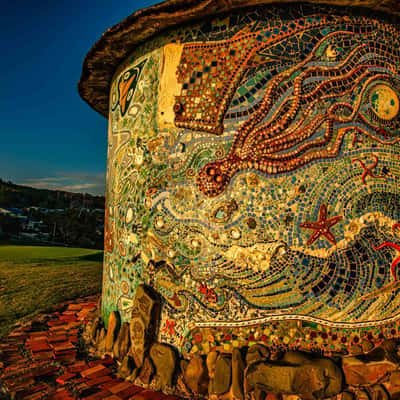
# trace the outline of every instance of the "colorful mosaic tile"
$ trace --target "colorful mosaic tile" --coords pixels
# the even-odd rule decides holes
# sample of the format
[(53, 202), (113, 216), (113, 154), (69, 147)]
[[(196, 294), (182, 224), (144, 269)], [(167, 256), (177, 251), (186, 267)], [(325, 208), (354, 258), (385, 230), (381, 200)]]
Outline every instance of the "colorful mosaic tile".
[(111, 87), (110, 103), (103, 315), (118, 309), (124, 322), (130, 320), (133, 298), (138, 284), (150, 284), (164, 300), (158, 340), (178, 346), (183, 353), (207, 353), (212, 349), (230, 351), (235, 347), (260, 342), (276, 348), (317, 349), (330, 354), (366, 339), (375, 343), (397, 335), (400, 303), (398, 270), (400, 245), (399, 143), (400, 113), (400, 27), (375, 17), (339, 9), (305, 5), (278, 8), (260, 7), (170, 31), (144, 44), (118, 69)]

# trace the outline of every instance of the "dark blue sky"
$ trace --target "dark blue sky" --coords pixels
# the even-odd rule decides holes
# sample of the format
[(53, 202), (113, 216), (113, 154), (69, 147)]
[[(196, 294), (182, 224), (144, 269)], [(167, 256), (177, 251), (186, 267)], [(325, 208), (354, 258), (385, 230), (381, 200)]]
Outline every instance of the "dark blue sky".
[(121, 2), (101, 0), (44, 0), (40, 1), (25, 0), (3, 2), (0, 18), (1, 77), (0, 94), (1, 141), (0, 146), (0, 178), (27, 185), (52, 189), (57, 188), (103, 195), (106, 164), (107, 121), (84, 102), (78, 95), (77, 86), (84, 56), (104, 31), (138, 9), (159, 3), (155, 0), (137, 0), (129, 2)]

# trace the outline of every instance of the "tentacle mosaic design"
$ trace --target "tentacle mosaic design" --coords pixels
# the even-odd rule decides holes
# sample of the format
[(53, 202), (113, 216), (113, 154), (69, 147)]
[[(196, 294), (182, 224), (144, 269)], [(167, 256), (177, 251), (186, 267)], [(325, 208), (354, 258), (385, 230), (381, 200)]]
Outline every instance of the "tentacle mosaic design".
[[(271, 175), (292, 171), (315, 160), (337, 157), (345, 135), (351, 130), (389, 145), (400, 140), (396, 137), (399, 126), (399, 49), (384, 47), (375, 41), (376, 33), (374, 24), (361, 19), (341, 18), (312, 16), (285, 25), (248, 34), (238, 35), (226, 42), (185, 46), (178, 75), (183, 84), (182, 95), (178, 97), (175, 107), (177, 125), (220, 133), (223, 128), (223, 116), (246, 69), (269, 60), (268, 50), (278, 42), (284, 48), (291, 37), (305, 31), (312, 32), (313, 38), (304, 59), (296, 65), (279, 73), (274, 70), (261, 99), (253, 105), (250, 115), (241, 125), (237, 131), (229, 153), (224, 159), (209, 163), (203, 167), (198, 178), (199, 189), (209, 196), (218, 196), (238, 171), (252, 168)], [(199, 96), (198, 88), (206, 92), (208, 96)], [(322, 30), (315, 30), (319, 26), (323, 26)]]

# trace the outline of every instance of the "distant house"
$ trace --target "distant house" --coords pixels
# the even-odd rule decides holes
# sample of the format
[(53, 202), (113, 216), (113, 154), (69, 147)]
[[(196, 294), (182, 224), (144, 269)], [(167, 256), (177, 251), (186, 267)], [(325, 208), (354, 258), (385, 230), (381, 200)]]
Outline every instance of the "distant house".
[(45, 225), (43, 221), (39, 221), (29, 220), (24, 226), (24, 230), (34, 232), (41, 232), (43, 229)]
[(23, 210), (19, 208), (11, 207), (13, 208), (7, 208), (5, 209), (11, 212), (11, 214), (12, 214), (16, 216), (21, 215), (23, 214)]

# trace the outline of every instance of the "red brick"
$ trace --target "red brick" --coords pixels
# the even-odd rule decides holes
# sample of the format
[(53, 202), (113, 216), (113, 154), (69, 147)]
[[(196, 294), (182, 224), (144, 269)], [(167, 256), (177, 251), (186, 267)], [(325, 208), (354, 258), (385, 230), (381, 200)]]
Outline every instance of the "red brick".
[(68, 311), (80, 311), (82, 309), (82, 305), (78, 303), (74, 303), (76, 304), (69, 304), (67, 308)]
[(29, 335), (30, 338), (37, 337), (41, 337), (39, 336), (46, 337), (47, 337), (48, 332), (46, 331), (41, 331), (39, 332), (30, 332)]
[(65, 324), (61, 325), (53, 326), (52, 325), (49, 329), (50, 332), (55, 332), (62, 333), (60, 332), (66, 333), (68, 326)]
[(17, 398), (29, 399), (31, 400), (36, 399), (40, 399), (45, 398), (45, 397), (49, 391), (49, 386), (45, 383), (42, 382), (33, 386), (31, 386), (25, 390), (21, 391), (17, 391)]
[(35, 370), (32, 372), (34, 377), (38, 378), (39, 377), (46, 377), (51, 376), (58, 372), (59, 370), (59, 368), (55, 366), (50, 366), (48, 367), (42, 368)]
[(133, 386), (130, 382), (124, 381), (125, 382), (118, 383), (108, 388), (109, 391), (114, 394), (117, 394), (122, 391)]
[(98, 386), (111, 381), (113, 378), (109, 375), (106, 375), (92, 379), (88, 379), (87, 382), (87, 384), (91, 386)]
[(32, 352), (36, 353), (38, 352), (51, 350), (51, 348), (48, 344), (47, 342), (39, 342), (41, 343), (36, 343), (29, 346), (29, 348)]
[(47, 396), (48, 390), (44, 390), (44, 391), (37, 392), (26, 396), (25, 394), (22, 398), (25, 400), (41, 400), (49, 398)]
[(160, 392), (155, 392), (151, 390), (145, 390), (131, 397), (131, 400), (165, 400), (165, 398), (168, 397)]
[(106, 383), (100, 385), (100, 387), (104, 389), (109, 389), (107, 388), (111, 387), (116, 384), (119, 383), (123, 382), (123, 380), (117, 378), (113, 378), (115, 379), (111, 379), (113, 380)]
[(82, 371), (83, 370), (87, 369), (88, 367), (85, 361), (77, 361), (77, 362), (72, 365), (71, 364), (68, 368), (68, 371), (72, 373), (77, 373)]
[(77, 312), (78, 311), (80, 311), (80, 306), (78, 310), (68, 310), (70, 309), (68, 309), (61, 314), (60, 318), (64, 316), (72, 316), (70, 315), (75, 316)]
[(131, 386), (117, 393), (117, 395), (123, 399), (128, 399), (132, 397), (134, 395), (144, 390), (140, 387), (133, 385), (131, 385)]
[(60, 318), (64, 323), (66, 322), (70, 323), (68, 322), (75, 322), (77, 321), (77, 317), (76, 319), (75, 315), (64, 315), (60, 316)]
[(91, 379), (102, 376), (111, 374), (111, 370), (100, 364), (85, 370), (81, 371), (81, 376), (84, 377)]
[(20, 391), (28, 389), (28, 387), (34, 384), (35, 382), (32, 376), (33, 375), (26, 376), (26, 375), (21, 377), (9, 379), (5, 381), (5, 386), (8, 391)]
[(53, 334), (48, 337), (48, 343), (55, 343), (64, 342), (68, 340), (68, 339), (67, 335), (61, 334)]
[(112, 357), (108, 357), (108, 356), (103, 359), (100, 359), (89, 362), (89, 366), (92, 367), (93, 367), (100, 364), (105, 365), (110, 365), (114, 364), (114, 359)]
[(72, 380), (73, 384), (86, 383), (87, 383), (87, 379), (82, 377), (79, 377), (75, 378)]
[(63, 388), (63, 389), (57, 391), (49, 395), (48, 399), (51, 400), (73, 400), (74, 398), (72, 395), (72, 393), (66, 389)]
[(64, 321), (60, 319), (56, 319), (58, 320), (51, 320), (47, 322), (47, 325), (51, 327), (60, 326), (58, 325), (63, 325), (64, 323)]
[(47, 352), (41, 352), (35, 353), (32, 355), (32, 359), (36, 361), (45, 360), (49, 360), (53, 359), (53, 352), (51, 351)]
[(75, 373), (71, 373), (67, 372), (57, 378), (56, 382), (62, 385), (63, 385), (68, 381), (76, 376), (76, 374)]
[(20, 342), (26, 340), (28, 336), (28, 334), (24, 332), (11, 332), (8, 336), (8, 338), (10, 338), (16, 341)]
[(23, 360), (23, 357), (19, 354), (11, 354), (13, 355), (9, 355), (6, 357), (8, 362), (11, 362)]
[(41, 337), (39, 338), (28, 339), (25, 343), (25, 347), (30, 348), (33, 346), (46, 345), (48, 344), (47, 340), (47, 336), (46, 338)]
[(68, 342), (64, 342), (53, 344), (52, 347), (53, 349), (56, 354), (63, 352), (67, 352), (71, 350), (75, 350), (77, 348), (71, 342), (67, 341)]
[(54, 354), (53, 358), (58, 361), (62, 361), (70, 363), (73, 363), (75, 360), (77, 355), (77, 351), (69, 351), (71, 352), (66, 352), (55, 354)]
[(77, 328), (81, 326), (81, 322), (79, 321), (69, 321), (67, 325), (68, 330), (69, 329), (73, 328)]
[(74, 345), (76, 345), (77, 344), (79, 340), (78, 341), (78, 336), (70, 336), (72, 335), (68, 336), (68, 340)]
[(110, 392), (106, 390), (102, 390), (102, 391), (95, 393), (89, 396), (84, 398), (84, 400), (99, 400), (107, 398), (112, 394)]

